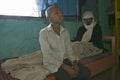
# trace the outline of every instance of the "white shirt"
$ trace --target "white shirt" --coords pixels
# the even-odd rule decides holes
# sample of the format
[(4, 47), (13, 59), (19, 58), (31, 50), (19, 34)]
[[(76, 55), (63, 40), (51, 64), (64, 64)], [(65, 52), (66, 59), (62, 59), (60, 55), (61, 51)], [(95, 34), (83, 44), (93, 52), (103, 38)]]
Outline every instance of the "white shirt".
[(61, 26), (60, 27), (60, 36), (57, 35), (53, 30), (51, 24), (41, 30), (39, 34), (40, 35), (39, 38), (40, 43), (43, 56), (43, 63), (44, 65), (50, 72), (51, 73), (57, 72), (58, 68), (60, 67), (63, 62), (64, 58), (67, 58), (71, 60), (71, 61), (76, 60), (78, 60), (78, 56), (77, 58), (73, 53), (73, 51), (70, 40), (70, 36), (67, 30), (65, 29)]

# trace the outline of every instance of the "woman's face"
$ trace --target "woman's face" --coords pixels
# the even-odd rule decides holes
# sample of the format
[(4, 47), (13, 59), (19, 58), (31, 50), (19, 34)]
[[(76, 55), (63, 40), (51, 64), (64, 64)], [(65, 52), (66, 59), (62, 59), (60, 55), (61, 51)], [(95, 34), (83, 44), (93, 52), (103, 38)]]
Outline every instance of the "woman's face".
[(92, 22), (93, 18), (92, 17), (90, 18), (84, 18), (83, 21), (86, 25), (90, 25)]

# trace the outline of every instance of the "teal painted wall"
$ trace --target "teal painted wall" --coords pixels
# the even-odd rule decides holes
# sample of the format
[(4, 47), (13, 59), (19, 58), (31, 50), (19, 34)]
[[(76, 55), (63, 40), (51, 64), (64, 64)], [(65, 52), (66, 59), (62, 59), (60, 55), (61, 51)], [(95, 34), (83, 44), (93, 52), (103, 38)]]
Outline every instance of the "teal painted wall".
[(110, 0), (98, 0), (99, 3), (98, 8), (98, 14), (99, 18), (98, 16), (99, 20), (98, 21), (102, 28), (103, 34), (104, 35), (112, 35), (112, 31), (111, 33), (108, 23), (108, 16), (105, 12), (105, 11), (108, 6), (110, 2)]
[[(0, 59), (6, 58), (15, 57), (23, 55), (28, 54), (39, 49), (40, 49), (39, 40), (38, 42), (39, 33), (40, 29), (48, 25), (49, 23), (45, 20), (47, 19), (36, 19), (30, 18), (26, 19), (20, 18), (16, 19), (18, 18), (8, 18), (0, 17)], [(111, 35), (111, 31), (110, 33), (108, 23), (107, 19), (109, 17), (105, 14), (105, 10), (108, 4), (109, 4), (109, 0), (97, 0), (99, 1), (98, 10), (98, 21), (101, 26), (103, 31), (103, 35)], [(67, 28), (70, 33), (71, 37), (72, 40), (75, 36), (76, 32), (78, 28), (81, 24), (81, 22), (75, 19), (65, 19), (65, 21), (61, 24), (66, 28)]]
[[(39, 33), (40, 29), (48, 25), (48, 21), (47, 23), (46, 19), (31, 19), (33, 18), (27, 19), (8, 19), (0, 18), (0, 59), (5, 58), (20, 56), (26, 54), (28, 54), (36, 50), (40, 49), (39, 40), (38, 42)], [(76, 22), (76, 20), (71, 20), (67, 21), (66, 19), (62, 25), (68, 29), (70, 33), (71, 37), (72, 40), (75, 35), (77, 30), (78, 26), (79, 28), (80, 23)]]
[(26, 53), (30, 53), (30, 52), (35, 50), (39, 48), (38, 37), (39, 30), (44, 26), (46, 25), (43, 21), (31, 20), (32, 19), (27, 20), (21, 19), (23, 20), (17, 19), (19, 20), (15, 19), (0, 19), (0, 58), (13, 57), (22, 55)]

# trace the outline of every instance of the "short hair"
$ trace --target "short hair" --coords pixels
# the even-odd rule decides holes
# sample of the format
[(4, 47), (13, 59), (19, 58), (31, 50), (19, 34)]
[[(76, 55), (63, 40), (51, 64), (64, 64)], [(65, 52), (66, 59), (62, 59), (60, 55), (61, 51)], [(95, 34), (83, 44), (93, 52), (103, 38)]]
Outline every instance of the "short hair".
[(56, 8), (56, 7), (60, 9), (58, 6), (54, 5), (53, 5), (49, 7), (45, 10), (45, 16), (48, 17), (51, 12), (50, 11), (55, 8)]

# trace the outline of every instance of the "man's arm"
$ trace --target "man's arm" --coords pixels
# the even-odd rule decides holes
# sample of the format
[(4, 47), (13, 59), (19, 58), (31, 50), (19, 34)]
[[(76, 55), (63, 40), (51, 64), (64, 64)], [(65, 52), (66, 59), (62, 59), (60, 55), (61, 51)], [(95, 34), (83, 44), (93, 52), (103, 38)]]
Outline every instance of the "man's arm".
[(79, 74), (80, 73), (76, 72), (72, 66), (69, 66), (63, 63), (61, 66), (61, 68), (68, 72), (68, 73), (72, 78), (76, 78)]

